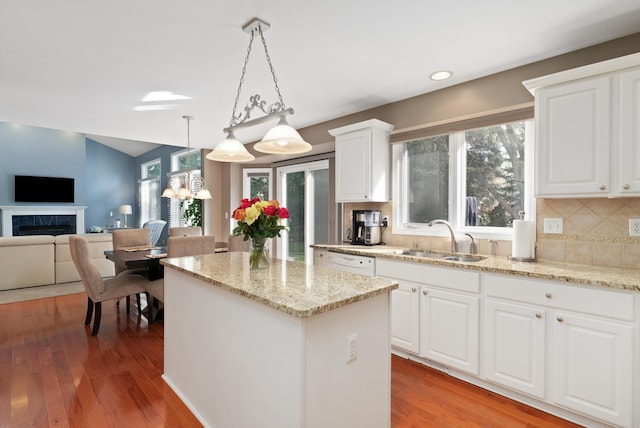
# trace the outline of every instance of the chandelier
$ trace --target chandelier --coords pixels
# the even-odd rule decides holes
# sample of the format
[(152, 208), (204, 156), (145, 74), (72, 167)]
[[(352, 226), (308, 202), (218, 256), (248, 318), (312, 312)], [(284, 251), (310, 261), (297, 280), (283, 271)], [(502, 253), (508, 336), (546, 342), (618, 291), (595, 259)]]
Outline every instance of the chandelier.
[[(286, 116), (294, 114), (294, 110), (285, 106), (267, 47), (263, 32), (270, 28), (269, 24), (256, 17), (244, 26), (243, 30), (251, 35), (233, 108), (229, 126), (222, 131), (227, 134), (226, 138), (215, 147), (205, 158), (212, 160), (226, 162), (247, 162), (256, 158), (249, 153), (241, 142), (235, 138), (234, 131), (240, 129), (264, 123), (272, 120), (279, 119), (278, 124), (267, 132), (263, 139), (254, 145), (255, 150), (263, 153), (274, 154), (297, 154), (306, 152), (312, 149), (310, 144), (303, 140), (299, 133), (287, 123)], [(273, 80), (278, 100), (270, 105), (257, 94), (250, 97), (242, 112), (236, 112), (244, 80), (253, 42), (256, 35), (260, 37), (264, 50), (266, 58)], [(260, 110), (265, 116), (254, 118), (250, 118), (254, 109)]]
[[(169, 198), (174, 198), (186, 200), (193, 198), (198, 199), (211, 199), (212, 195), (206, 187), (204, 181), (200, 175), (194, 176), (194, 172), (198, 169), (186, 169), (188, 170), (181, 171), (177, 174), (170, 173), (170, 181), (161, 196)], [(187, 149), (187, 168), (191, 159), (190, 156), (190, 121), (195, 118), (191, 116), (183, 116), (181, 117), (187, 121), (187, 140), (188, 144)], [(180, 175), (180, 186), (177, 192), (175, 192), (171, 184), (171, 179), (177, 175)]]

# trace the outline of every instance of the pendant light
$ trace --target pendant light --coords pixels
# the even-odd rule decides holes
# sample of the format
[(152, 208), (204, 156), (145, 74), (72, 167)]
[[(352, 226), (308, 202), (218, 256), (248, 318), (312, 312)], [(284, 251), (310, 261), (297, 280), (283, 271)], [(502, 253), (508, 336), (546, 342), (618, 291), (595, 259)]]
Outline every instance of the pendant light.
[[(181, 178), (181, 182), (179, 190), (175, 192), (170, 183), (169, 183), (161, 196), (164, 197), (188, 200), (192, 198), (199, 199), (211, 199), (212, 197), (210, 192), (206, 187), (204, 180), (201, 176), (191, 177), (193, 170), (188, 168), (184, 173), (184, 177)], [(186, 115), (181, 117), (187, 121), (187, 156), (186, 154), (187, 164), (190, 160), (190, 122), (195, 117)], [(196, 193), (196, 187), (199, 187)]]
[[(227, 134), (226, 138), (215, 147), (213, 151), (206, 156), (207, 159), (225, 162), (246, 162), (256, 159), (246, 149), (242, 143), (235, 138), (233, 130), (249, 127), (279, 118), (279, 122), (274, 128), (270, 129), (262, 140), (253, 146), (256, 151), (273, 154), (299, 154), (311, 150), (311, 145), (302, 139), (299, 133), (287, 123), (286, 116), (294, 113), (293, 109), (285, 106), (267, 47), (263, 32), (270, 28), (269, 24), (256, 17), (244, 26), (243, 30), (251, 35), (233, 108), (231, 119), (228, 127), (222, 130)], [(266, 58), (273, 80), (278, 101), (270, 105), (257, 94), (250, 97), (249, 102), (241, 113), (236, 113), (238, 103), (244, 80), (253, 42), (256, 35), (260, 37), (264, 50)], [(261, 110), (265, 116), (249, 120), (254, 108)]]

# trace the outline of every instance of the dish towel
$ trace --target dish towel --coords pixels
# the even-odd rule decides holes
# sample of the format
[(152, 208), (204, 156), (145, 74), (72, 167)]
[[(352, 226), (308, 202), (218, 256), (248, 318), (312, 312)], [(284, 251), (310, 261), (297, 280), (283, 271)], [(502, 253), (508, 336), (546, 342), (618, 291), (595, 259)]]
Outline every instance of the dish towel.
[(473, 196), (466, 196), (466, 217), (465, 222), (467, 226), (477, 226), (477, 198)]

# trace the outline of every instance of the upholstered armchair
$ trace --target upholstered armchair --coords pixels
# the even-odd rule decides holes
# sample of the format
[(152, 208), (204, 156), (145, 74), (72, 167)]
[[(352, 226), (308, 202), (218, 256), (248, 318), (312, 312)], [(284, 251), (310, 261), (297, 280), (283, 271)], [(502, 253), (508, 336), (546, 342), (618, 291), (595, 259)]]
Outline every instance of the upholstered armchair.
[[(79, 273), (86, 292), (88, 297), (87, 310), (85, 320), (85, 325), (89, 325), (93, 317), (92, 335), (96, 336), (99, 330), (101, 318), (101, 305), (103, 301), (118, 299), (140, 293), (145, 292), (149, 280), (143, 276), (134, 274), (122, 274), (112, 278), (104, 280), (101, 275), (97, 267), (91, 258), (90, 247), (88, 240), (81, 236), (73, 235), (69, 237), (69, 246), (72, 259)], [(130, 309), (127, 305), (127, 315)]]
[(236, 251), (250, 252), (250, 240), (244, 240), (244, 235), (229, 235), (227, 248), (229, 252)]
[(143, 229), (149, 229), (151, 236), (151, 245), (155, 246), (157, 243), (167, 222), (164, 220), (152, 220), (147, 222), (143, 225)]

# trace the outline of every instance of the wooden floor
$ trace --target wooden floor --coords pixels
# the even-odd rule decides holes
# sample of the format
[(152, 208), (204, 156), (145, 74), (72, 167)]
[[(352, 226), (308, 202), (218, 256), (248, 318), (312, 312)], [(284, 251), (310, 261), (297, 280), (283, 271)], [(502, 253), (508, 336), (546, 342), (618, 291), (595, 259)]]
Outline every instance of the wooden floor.
[[(16, 303), (0, 305), (0, 427), (168, 427), (196, 427), (201, 425), (161, 378), (163, 363), (163, 323), (158, 322), (148, 325), (144, 317), (138, 317), (134, 308), (128, 317), (122, 304), (118, 309), (113, 303), (104, 303), (101, 329), (97, 337), (92, 337), (83, 324), (86, 302), (85, 293)], [(415, 363), (394, 356), (392, 363), (392, 427), (570, 427), (575, 425), (475, 387)]]

